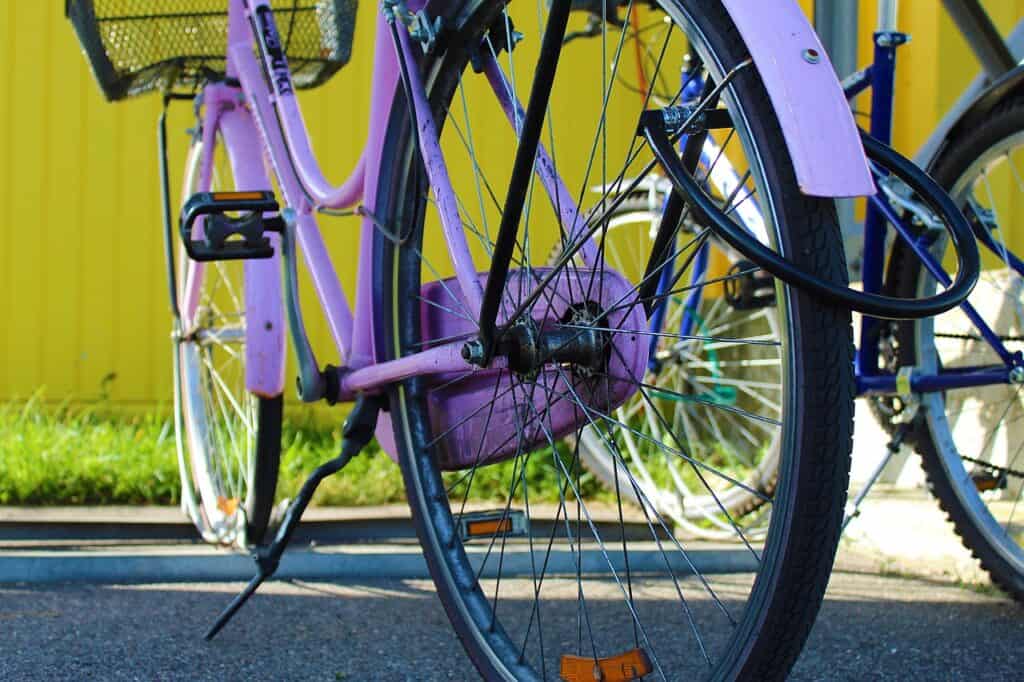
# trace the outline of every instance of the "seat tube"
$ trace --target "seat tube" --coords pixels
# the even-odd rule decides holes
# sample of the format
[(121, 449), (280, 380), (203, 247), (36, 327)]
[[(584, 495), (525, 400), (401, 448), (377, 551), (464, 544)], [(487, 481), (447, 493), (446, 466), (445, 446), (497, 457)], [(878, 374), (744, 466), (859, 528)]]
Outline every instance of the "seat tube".
[[(246, 315), (245, 373), (247, 390), (263, 397), (274, 397), (281, 394), (284, 386), (285, 360), (285, 329), (280, 276), (280, 236), (272, 233), (269, 237), (276, 253), (271, 259), (244, 260), (244, 296)], [(240, 189), (267, 188), (271, 185), (264, 168), (261, 146), (254, 142), (259, 139), (259, 133), (249, 111), (226, 102), (227, 106), (220, 119), (220, 129), (236, 186)], [(225, 87), (218, 89), (222, 96), (230, 99), (234, 89)]]
[[(896, 48), (907, 41), (907, 36), (899, 32), (897, 26), (899, 0), (878, 0), (878, 23), (873, 37), (874, 47), (874, 57), (871, 69), (871, 108), (870, 131), (873, 136), (886, 144), (891, 144), (892, 134)], [(880, 293), (883, 287), (886, 240), (886, 225), (884, 215), (869, 201), (865, 218), (862, 271), (863, 285), (865, 292)], [(878, 373), (878, 330), (881, 323), (878, 319), (864, 316), (861, 322), (861, 331), (856, 360), (858, 375), (872, 375)]]
[(877, 29), (874, 34), (874, 59), (872, 69), (872, 89), (871, 134), (886, 144), (891, 144), (892, 132), (892, 116), (894, 93), (895, 55), (897, 47), (906, 42), (906, 35), (898, 32), (897, 28), (898, 0), (879, 0), (879, 17)]
[[(243, 0), (229, 0), (228, 7), (228, 45), (251, 40), (251, 29), (246, 18), (246, 11)], [(226, 64), (226, 76), (237, 79), (237, 71), (236, 66), (231, 59), (229, 52)]]

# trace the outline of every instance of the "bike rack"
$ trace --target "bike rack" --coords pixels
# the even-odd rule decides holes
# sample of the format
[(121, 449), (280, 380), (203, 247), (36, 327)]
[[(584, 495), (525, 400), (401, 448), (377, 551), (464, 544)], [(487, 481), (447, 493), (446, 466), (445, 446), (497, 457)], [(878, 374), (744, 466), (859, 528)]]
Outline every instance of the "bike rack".
[[(945, 290), (933, 296), (919, 299), (905, 299), (858, 291), (822, 278), (774, 252), (718, 207), (686, 169), (668, 128), (680, 118), (678, 112), (667, 110), (649, 110), (641, 116), (638, 134), (646, 138), (677, 192), (693, 210), (696, 218), (746, 258), (785, 283), (822, 298), (835, 305), (878, 318), (891, 319), (917, 319), (934, 316), (959, 306), (972, 291), (980, 276), (980, 256), (971, 226), (949, 197), (933, 180), (910, 161), (863, 131), (862, 138), (867, 158), (902, 181), (915, 192), (919, 200), (940, 218), (955, 247), (957, 258), (957, 279)], [(871, 200), (889, 205), (881, 192)], [(661, 230), (672, 230), (676, 226), (663, 223)]]

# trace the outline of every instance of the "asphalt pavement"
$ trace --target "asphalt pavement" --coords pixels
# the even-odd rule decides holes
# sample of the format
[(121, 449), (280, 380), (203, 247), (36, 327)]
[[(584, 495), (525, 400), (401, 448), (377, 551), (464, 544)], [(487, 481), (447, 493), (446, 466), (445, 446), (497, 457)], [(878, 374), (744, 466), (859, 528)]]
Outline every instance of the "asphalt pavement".
[[(268, 583), (213, 643), (203, 642), (201, 634), (241, 583), (130, 585), (61, 584), (0, 586), (0, 679), (95, 680), (468, 680), (476, 677), (450, 628), (430, 581), (390, 579), (338, 583), (293, 581)], [(792, 675), (794, 680), (928, 679), (1020, 680), (1024, 637), (1024, 613), (1017, 605), (987, 589), (965, 589), (947, 581), (925, 578), (887, 577), (844, 570), (834, 573), (826, 602), (808, 644)]]
[[(0, 514), (0, 681), (13, 680), (476, 680), (425, 573), (403, 509), (316, 510), (311, 520), (325, 525), (293, 550), (281, 568), (294, 579), (267, 583), (212, 644), (202, 641), (203, 633), (252, 569), (250, 560), (180, 540), (189, 530), (174, 510), (77, 510), (67, 518), (40, 518), (40, 510), (7, 510)], [(922, 492), (879, 491), (847, 531), (823, 609), (791, 678), (795, 680), (1024, 680), (1024, 609), (998, 593), (952, 532), (936, 504)], [(729, 547), (704, 550), (705, 570), (736, 570)], [(73, 583), (53, 582), (63, 566), (78, 579)], [(135, 519), (131, 542), (122, 537), (126, 514)], [(716, 574), (715, 581), (745, 581), (743, 573)], [(522, 582), (523, 601), (531, 597), (529, 581)], [(50, 529), (41, 541), (39, 523)]]

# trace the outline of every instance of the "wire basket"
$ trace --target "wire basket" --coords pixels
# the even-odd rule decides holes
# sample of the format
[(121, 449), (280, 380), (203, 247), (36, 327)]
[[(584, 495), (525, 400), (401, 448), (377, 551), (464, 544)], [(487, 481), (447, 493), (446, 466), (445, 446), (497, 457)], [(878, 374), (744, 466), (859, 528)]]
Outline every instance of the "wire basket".
[[(66, 14), (72, 23), (99, 84), (108, 100), (114, 101), (156, 90), (195, 88), (204, 82), (224, 76), (228, 25), (227, 0), (66, 0)], [(350, 59), (358, 0), (279, 0), (274, 14), (296, 88), (311, 88), (322, 84)]]

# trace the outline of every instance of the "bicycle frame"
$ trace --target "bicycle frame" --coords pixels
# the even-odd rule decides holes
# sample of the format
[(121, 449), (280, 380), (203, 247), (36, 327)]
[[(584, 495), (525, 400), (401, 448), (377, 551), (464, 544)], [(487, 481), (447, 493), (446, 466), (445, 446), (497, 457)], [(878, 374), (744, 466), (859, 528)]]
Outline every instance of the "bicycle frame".
[[(461, 355), (461, 343), (445, 344), (392, 361), (377, 363), (372, 329), (373, 235), (378, 226), (373, 210), (388, 119), (399, 87), (404, 83), (411, 95), (421, 152), (431, 191), (437, 202), (460, 297), (468, 310), (480, 310), (483, 287), (470, 255), (430, 110), (413, 55), (414, 42), (401, 21), (391, 24), (385, 14), (395, 7), (386, 3), (377, 21), (369, 127), (364, 150), (347, 180), (337, 188), (326, 180), (315, 159), (267, 0), (229, 0), (227, 82), (207, 84), (203, 91), (204, 112), (199, 191), (208, 189), (212, 180), (213, 156), (219, 132), (239, 190), (264, 189), (272, 186), (262, 164), (265, 151), (284, 200), (287, 229), (301, 251), (343, 369), (337, 370), (337, 388), (330, 392), (306, 338), (296, 298), (283, 301), (280, 278), (282, 240), (274, 234), (275, 255), (271, 259), (246, 262), (246, 388), (254, 394), (270, 397), (280, 395), (284, 386), (285, 306), (300, 364), (300, 376), (320, 378), (319, 386), (299, 385), (302, 400), (345, 401), (411, 376), (459, 371), (471, 368)], [(788, 85), (777, 70), (764, 78), (770, 94), (790, 105), (778, 112), (785, 131), (793, 131), (791, 155), (801, 177), (818, 178), (818, 184), (807, 191), (832, 196), (864, 194), (865, 159), (859, 145), (846, 140), (830, 146), (825, 154), (802, 133), (807, 111), (815, 112), (816, 125), (848, 126), (848, 111), (835, 115), (836, 99), (843, 96), (825, 58), (826, 76), (816, 69), (810, 84)], [(324, 209), (349, 209), (361, 203), (361, 238), (354, 312), (349, 304), (316, 223), (315, 212)], [(747, 33), (768, 26), (780, 35), (794, 36), (820, 51), (820, 44), (806, 20), (790, 0), (768, 3), (725, 2), (739, 27)], [(534, 172), (569, 228), (570, 239), (582, 238), (583, 223), (542, 144), (537, 146)], [(493, 57), (484, 59), (484, 73), (518, 135), (523, 114)], [(205, 265), (190, 261), (179, 306), (188, 320), (198, 305)], [(755, 64), (776, 64), (774, 44), (761, 36), (751, 46)], [(585, 262), (594, 262), (597, 247), (588, 238), (579, 248)], [(424, 8), (425, 0), (415, 0), (406, 6), (414, 12)]]
[[(358, 203), (374, 206), (383, 140), (399, 79), (398, 54), (393, 47), (383, 15), (378, 19), (369, 127), (364, 151), (347, 180), (336, 188), (326, 181), (316, 161), (292, 87), (288, 66), (280, 49), (269, 3), (265, 0), (230, 0), (229, 9), (228, 77), (237, 79), (238, 86), (215, 82), (204, 87), (203, 154), (200, 179), (201, 189), (209, 186), (216, 135), (220, 131), (238, 188), (271, 187), (259, 152), (265, 149), (287, 207), (293, 211), (294, 236), (309, 271), (336, 350), (348, 371), (339, 395), (329, 397), (332, 401), (351, 397), (360, 390), (413, 373), (461, 369), (466, 365), (453, 347), (445, 347), (417, 355), (419, 361), (389, 371), (376, 367), (374, 376), (359, 374), (373, 365), (371, 274), (365, 265), (372, 263), (372, 238), (375, 227), (371, 214), (361, 220), (360, 270), (353, 313), (316, 223), (315, 212), (320, 209), (346, 209)], [(262, 396), (279, 396), (284, 386), (284, 320), (280, 282), (280, 255), (277, 247), (274, 259), (246, 262), (246, 309), (250, 319), (247, 331), (246, 385), (249, 391)], [(462, 288), (469, 301), (479, 300), (475, 270), (467, 271), (468, 253), (464, 239), (448, 234), (461, 283), (472, 283)], [(190, 313), (197, 304), (203, 266), (195, 263), (184, 287), (182, 310)], [(448, 180), (440, 163), (441, 172), (430, 178), (435, 189)], [(262, 48), (263, 65), (252, 51), (254, 42)], [(264, 72), (274, 75), (272, 92), (264, 79)], [(407, 40), (401, 47), (409, 60), (411, 54)], [(449, 207), (446, 223), (450, 226), (454, 207)], [(304, 339), (295, 339), (297, 347), (308, 346)], [(242, 96), (248, 107), (237, 106)], [(433, 122), (420, 120), (421, 127)]]
[[(1009, 370), (1024, 361), (1018, 354), (1011, 354), (970, 302), (965, 301), (960, 308), (1003, 362), (1003, 366), (957, 368), (955, 373), (924, 374), (916, 373), (909, 378), (909, 386), (898, 386), (896, 376), (881, 371), (878, 367), (878, 344), (870, 342), (879, 334), (879, 320), (865, 316), (862, 320), (856, 360), (859, 393), (929, 392), (1009, 382)], [(879, 9), (879, 24), (873, 37), (874, 57), (871, 65), (853, 76), (844, 83), (848, 96), (852, 98), (867, 88), (871, 90), (870, 133), (885, 143), (891, 142), (897, 49), (908, 42), (908, 36), (898, 31), (896, 24), (898, 0), (882, 0)], [(886, 221), (892, 222), (900, 237), (907, 241), (928, 270), (942, 285), (948, 285), (949, 280), (942, 267), (928, 249), (931, 244), (927, 238), (915, 238), (906, 220), (898, 218), (890, 203), (873, 196), (868, 205), (864, 229), (863, 284), (866, 290), (880, 291), (883, 285), (886, 239)], [(987, 17), (975, 0), (946, 0), (946, 7), (956, 16), (971, 16), (974, 25), (959, 24), (976, 50), (987, 44), (986, 54), (999, 55), (982, 60), (991, 69), (1006, 61), (1007, 49), (989, 23), (987, 32), (977, 27)], [(980, 243), (1002, 260), (1003, 254), (986, 235), (978, 234)], [(1006, 265), (1024, 276), (1024, 264), (1014, 257), (1005, 259)], [(1009, 58), (1008, 62), (1012, 69), (1013, 59)]]

